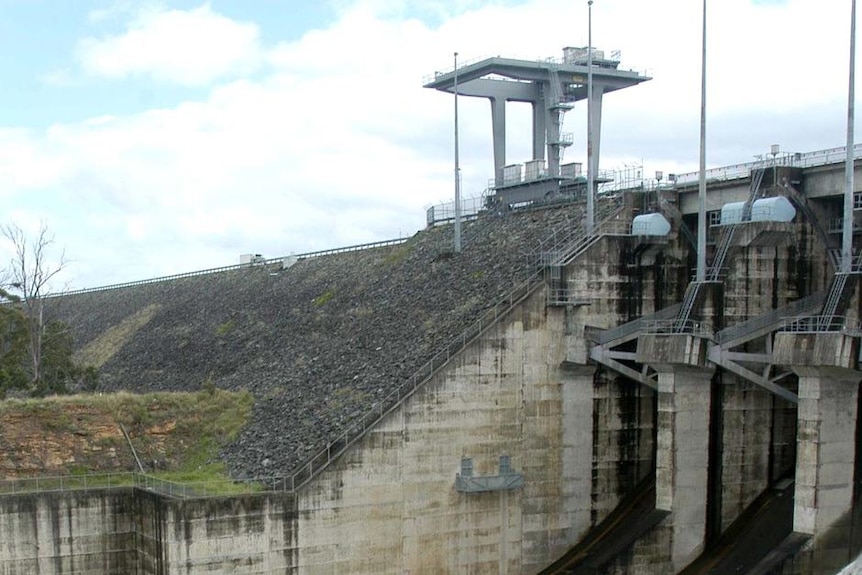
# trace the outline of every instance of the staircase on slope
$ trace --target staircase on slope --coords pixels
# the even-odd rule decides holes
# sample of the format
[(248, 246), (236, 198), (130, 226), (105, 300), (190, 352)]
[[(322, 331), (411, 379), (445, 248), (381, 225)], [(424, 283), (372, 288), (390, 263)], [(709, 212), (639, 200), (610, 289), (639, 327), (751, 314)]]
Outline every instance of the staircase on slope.
[(857, 278), (862, 270), (858, 261), (854, 261), (849, 271), (842, 269), (842, 256), (840, 248), (833, 247), (833, 243), (823, 226), (821, 220), (812, 208), (805, 196), (789, 183), (784, 182), (782, 186), (791, 202), (801, 211), (815, 231), (826, 250), (828, 260), (835, 271), (828, 293), (818, 316), (805, 320), (804, 325), (808, 328), (818, 331), (831, 331), (842, 327), (844, 322), (837, 317), (842, 315), (852, 292), (855, 287)]
[(683, 332), (690, 331), (689, 321), (693, 310), (697, 304), (701, 303), (703, 285), (708, 282), (712, 283), (720, 281), (722, 271), (733, 243), (733, 239), (739, 223), (750, 221), (751, 217), (751, 208), (762, 183), (765, 171), (764, 169), (753, 170), (749, 196), (743, 207), (741, 222), (729, 224), (724, 230), (712, 261), (705, 275), (706, 282), (692, 281), (687, 288), (683, 303), (673, 332)]
[(543, 251), (540, 255), (540, 264), (545, 267), (547, 280), (549, 285), (548, 296), (548, 305), (583, 305), (589, 303), (589, 301), (573, 297), (563, 277), (564, 268), (586, 251), (604, 235), (626, 235), (628, 231), (628, 224), (619, 218), (624, 208), (616, 203), (609, 203), (601, 207), (597, 215), (599, 219), (592, 233), (588, 232), (584, 222), (571, 228), (564, 236), (557, 237), (554, 245), (547, 251)]
[(862, 272), (857, 263), (848, 271), (840, 270), (835, 273), (826, 299), (818, 317), (814, 318), (813, 323), (809, 322), (809, 326), (816, 331), (834, 331), (841, 330), (844, 326), (843, 314), (848, 304), (859, 277)]
[[(735, 324), (714, 334), (715, 344), (709, 346), (707, 356), (710, 361), (741, 378), (751, 382), (792, 403), (798, 402), (797, 395), (778, 383), (792, 372), (772, 363), (771, 342), (770, 335), (784, 327), (788, 317), (807, 317), (819, 310), (826, 298), (826, 292), (819, 292), (798, 299), (784, 306)], [(749, 353), (748, 343), (765, 338), (766, 353)]]
[[(274, 484), (280, 490), (294, 492), (310, 482), (373, 428), (388, 414), (396, 409), (420, 387), (447, 366), (456, 355), (500, 321), (545, 283), (542, 269), (531, 275), (521, 284), (517, 286), (484, 313), (478, 320), (468, 327), (422, 366), (406, 381), (379, 402), (355, 424), (302, 464), (296, 472)], [(573, 244), (589, 247), (595, 239), (585, 238), (586, 232), (577, 233), (573, 231), (566, 235), (570, 242), (555, 241), (553, 245), (564, 248)], [(608, 221), (615, 220), (623, 208), (619, 204), (612, 203), (605, 207)], [(561, 249), (560, 253), (566, 254), (569, 261), (582, 252), (575, 249)], [(545, 253), (540, 251), (541, 261), (545, 259)], [(558, 257), (550, 261), (559, 261)]]
[(829, 260), (833, 267), (836, 271), (840, 269), (840, 259), (841, 257), (840, 248), (833, 247), (833, 243), (822, 224), (823, 218), (818, 216), (810, 204), (806, 196), (789, 183), (785, 182), (782, 186), (788, 199), (801, 211), (818, 236), (823, 246), (826, 248)]

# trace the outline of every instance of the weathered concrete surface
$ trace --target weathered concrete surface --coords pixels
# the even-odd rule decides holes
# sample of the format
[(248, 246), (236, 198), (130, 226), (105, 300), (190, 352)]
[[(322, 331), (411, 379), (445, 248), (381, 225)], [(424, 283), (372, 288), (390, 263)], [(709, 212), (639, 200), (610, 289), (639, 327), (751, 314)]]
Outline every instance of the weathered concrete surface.
[(120, 488), (77, 492), (12, 495), (0, 497), (0, 571), (4, 575), (177, 575), (206, 574), (266, 575), (288, 573), (295, 564), (294, 533), (296, 516), (293, 497), (275, 494), (242, 496), (223, 499), (175, 500), (137, 489)]
[[(303, 573), (534, 573), (567, 550), (590, 525), (591, 509), (592, 414), (593, 388), (590, 372), (572, 373), (558, 369), (564, 357), (562, 311), (544, 308), (545, 294), (541, 291), (454, 360), (454, 365), (431, 381), (299, 495), (298, 565)], [(460, 493), (453, 484), (463, 456), (473, 458), (475, 475), (495, 475), (499, 456), (510, 455), (513, 470), (524, 474), (524, 489), (484, 493)]]
[(823, 533), (839, 519), (850, 511), (853, 503), (858, 383), (862, 378), (858, 372), (825, 368), (796, 368), (799, 372), (799, 411), (794, 530), (803, 533)]
[(134, 512), (128, 490), (94, 490), (85, 492), (27, 494), (14, 496), (0, 496), (0, 574), (7, 575), (127, 575), (137, 573)]
[(670, 562), (673, 573), (679, 571), (698, 556), (703, 547), (706, 530), (706, 510), (709, 458), (710, 381), (714, 370), (687, 366), (674, 366), (673, 368), (660, 371), (658, 377), (658, 427), (656, 477), (656, 508), (672, 512), (665, 522), (671, 529)]
[[(637, 343), (637, 360), (642, 363), (667, 366), (680, 365), (697, 367), (706, 364), (706, 358), (708, 339), (689, 335), (674, 335), (652, 334), (647, 333), (640, 336)], [(661, 369), (665, 371), (672, 370), (671, 366)]]
[[(659, 474), (667, 487), (658, 502), (677, 514), (620, 555), (605, 572), (665, 575), (684, 563), (704, 541), (709, 454), (710, 385), (682, 375), (666, 385), (656, 421), (654, 392), (601, 369), (593, 376), (586, 364), (584, 326), (611, 327), (679, 300), (689, 275), (683, 251), (676, 244), (649, 255), (650, 266), (638, 267), (638, 256), (626, 239), (599, 242), (587, 259), (565, 271), (568, 285), (592, 304), (577, 308), (545, 308), (543, 294), (537, 294), (455, 359), (454, 363), (387, 418), (298, 496), (295, 512), (286, 507), (281, 551), (291, 556), (288, 568), (300, 573), (534, 573), (563, 552), (610, 511), (630, 487), (651, 468), (654, 445), (651, 432), (658, 425)], [(786, 405), (775, 409), (760, 391), (729, 377), (719, 411), (724, 419), (721, 436), (721, 527), (728, 526), (773, 474), (769, 451), (787, 443)], [(212, 508), (154, 503), (145, 506), (139, 551), (142, 564), (158, 565), (182, 557), (174, 568), (193, 563), (198, 572), (211, 567), (216, 574), (227, 567), (218, 545), (246, 547), (250, 558), (269, 536), (261, 536), (255, 519), (232, 520), (238, 529), (250, 529), (254, 536), (235, 536), (211, 524), (229, 521)], [(825, 267), (814, 262), (810, 237), (785, 247), (751, 248), (733, 262), (725, 300), (710, 301), (708, 313), (734, 323), (822, 287)], [(393, 371), (373, 368), (377, 356), (369, 346), (359, 357), (360, 382), (353, 385), (345, 370), (327, 370), (306, 353), (289, 366), (269, 356), (262, 359), (289, 371), (272, 400), (283, 409), (267, 406), (267, 417), (282, 419), (277, 435), (296, 420), (302, 432), (316, 421), (296, 410), (322, 401), (335, 403), (338, 389), (366, 394), (349, 408), (377, 399), (381, 381), (396, 382), (404, 365)], [(500, 455), (510, 455), (513, 470), (524, 474), (525, 487), (512, 491), (469, 494), (456, 491), (453, 484), (462, 457), (472, 457), (475, 475), (494, 475)], [(344, 314), (344, 323), (327, 324), (314, 317), (307, 325), (320, 345), (324, 327), (345, 327), (367, 316), (359, 298), (333, 310)], [(318, 290), (330, 269), (306, 267), (317, 278), (303, 286), (310, 302), (325, 293)], [(434, 271), (447, 273), (459, 263), (443, 257), (430, 262)], [(213, 333), (228, 315), (211, 320), (212, 308), (199, 307)], [(251, 384), (267, 399), (273, 380), (253, 379)], [(289, 324), (255, 318), (261, 328), (286, 329)], [(363, 261), (383, 267), (393, 264), (380, 254)], [(468, 298), (461, 320), (482, 306)], [(222, 382), (238, 385), (244, 371), (238, 369)], [(373, 307), (382, 309), (391, 286), (385, 286)], [(249, 286), (242, 298), (253, 298), (256, 287)], [(269, 445), (296, 448), (277, 439)], [(442, 313), (432, 319), (451, 325)], [(219, 544), (209, 534), (222, 533)], [(423, 350), (433, 347), (423, 338)]]
[(225, 498), (177, 501), (137, 491), (136, 495), (140, 567), (140, 575), (173, 575), (218, 574), (267, 575), (279, 573), (290, 573), (295, 564), (295, 511), (293, 498), (284, 494), (253, 495)]
[(829, 366), (847, 369), (854, 369), (859, 361), (859, 340), (842, 333), (795, 333), (786, 332), (776, 334), (773, 354), (776, 363), (784, 365), (815, 366)]

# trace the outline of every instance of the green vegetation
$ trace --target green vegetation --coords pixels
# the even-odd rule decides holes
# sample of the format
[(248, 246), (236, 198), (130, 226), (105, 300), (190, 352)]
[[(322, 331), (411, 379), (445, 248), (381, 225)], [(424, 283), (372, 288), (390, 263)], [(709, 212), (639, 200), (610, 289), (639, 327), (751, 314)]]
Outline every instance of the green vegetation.
[(215, 334), (219, 337), (223, 337), (229, 334), (235, 327), (235, 320), (231, 319), (217, 326)]
[(386, 266), (394, 266), (403, 262), (409, 255), (412, 249), (412, 244), (409, 242), (401, 245), (394, 249), (384, 258), (383, 263)]
[[(0, 403), (0, 437), (4, 437), (4, 447), (22, 453), (42, 443), (44, 437), (52, 437), (52, 443), (65, 446), (76, 454), (65, 467), (44, 470), (44, 475), (61, 476), (67, 484), (73, 475), (95, 487), (98, 479), (87, 475), (129, 469), (133, 458), (120, 426), (127, 430), (136, 452), (148, 474), (160, 480), (183, 483), (207, 483), (206, 494), (227, 494), (251, 491), (251, 486), (233, 484), (218, 456), (220, 448), (236, 438), (250, 417), (253, 401), (250, 393), (221, 391), (214, 386), (196, 393), (161, 393), (142, 395), (124, 393), (7, 400)], [(106, 476), (106, 484), (117, 484), (116, 475)], [(205, 487), (191, 486), (196, 494)]]
[(328, 290), (322, 294), (314, 299), (313, 302), (316, 307), (321, 307), (333, 298), (335, 294), (333, 290)]
[(74, 359), (77, 364), (94, 366), (95, 369), (102, 366), (109, 360), (142, 328), (150, 321), (161, 308), (161, 304), (153, 304), (131, 315), (118, 324), (109, 328), (97, 338), (89, 343), (75, 355)]
[(5, 398), (8, 392), (14, 389), (23, 390), (34, 396), (66, 393), (69, 386), (75, 383), (87, 390), (94, 390), (98, 384), (98, 373), (94, 367), (77, 365), (73, 360), (73, 343), (68, 325), (58, 321), (44, 323), (40, 344), (40, 365), (38, 371), (33, 369), (32, 362), (30, 330), (32, 326), (23, 307), (17, 304), (17, 299), (0, 289), (0, 301), (6, 299), (8, 303), (0, 306), (0, 399)]

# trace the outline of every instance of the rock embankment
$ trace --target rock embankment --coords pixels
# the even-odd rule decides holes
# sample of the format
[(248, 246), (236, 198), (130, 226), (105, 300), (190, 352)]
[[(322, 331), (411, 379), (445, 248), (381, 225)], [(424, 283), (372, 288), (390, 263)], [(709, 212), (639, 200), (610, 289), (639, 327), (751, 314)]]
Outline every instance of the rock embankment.
[(365, 414), (448, 343), (535, 270), (535, 252), (540, 241), (581, 220), (581, 208), (570, 206), (482, 218), (464, 225), (464, 252), (451, 254), (452, 230), (449, 225), (422, 231), (401, 245), (306, 259), (285, 270), (261, 266), (118, 289), (67, 296), (53, 300), (54, 312), (73, 326), (80, 356), (99, 368), (102, 390), (159, 391), (194, 391), (207, 381), (225, 389), (248, 389), (256, 399), (251, 421), (236, 441), (222, 452), (230, 470), (237, 477), (256, 477), (288, 474)]

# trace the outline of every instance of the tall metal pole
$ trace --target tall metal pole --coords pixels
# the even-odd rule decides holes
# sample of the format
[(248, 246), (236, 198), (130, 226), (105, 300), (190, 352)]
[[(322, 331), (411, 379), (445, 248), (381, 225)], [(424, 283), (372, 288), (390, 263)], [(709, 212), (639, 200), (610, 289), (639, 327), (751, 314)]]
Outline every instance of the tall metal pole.
[(855, 33), (856, 11), (856, 0), (852, 0), (851, 7), (850, 54), (847, 123), (846, 157), (845, 164), (845, 183), (843, 227), (842, 261), (841, 270), (848, 274), (851, 270), (853, 251), (853, 205), (854, 183), (854, 117), (855, 97), (854, 93), (855, 73)]
[(460, 181), (459, 152), (458, 100), (458, 61), (457, 63), (458, 52), (454, 52), (454, 120), (455, 140), (454, 144), (455, 162), (454, 174), (455, 180), (454, 246), (454, 250), (457, 254), (461, 252), (461, 214)]
[(700, 282), (705, 281), (706, 273), (706, 181), (705, 177), (706, 157), (706, 24), (707, 12), (706, 0), (703, 0), (702, 39), (702, 60), (700, 134), (699, 182), (698, 235), (696, 280)]
[(588, 53), (587, 64), (588, 68), (587, 81), (587, 156), (587, 201), (586, 228), (588, 234), (592, 234), (594, 225), (594, 180), (595, 176), (593, 162), (593, 107), (592, 56), (593, 52), (591, 34), (591, 16), (593, 0), (588, 0)]

